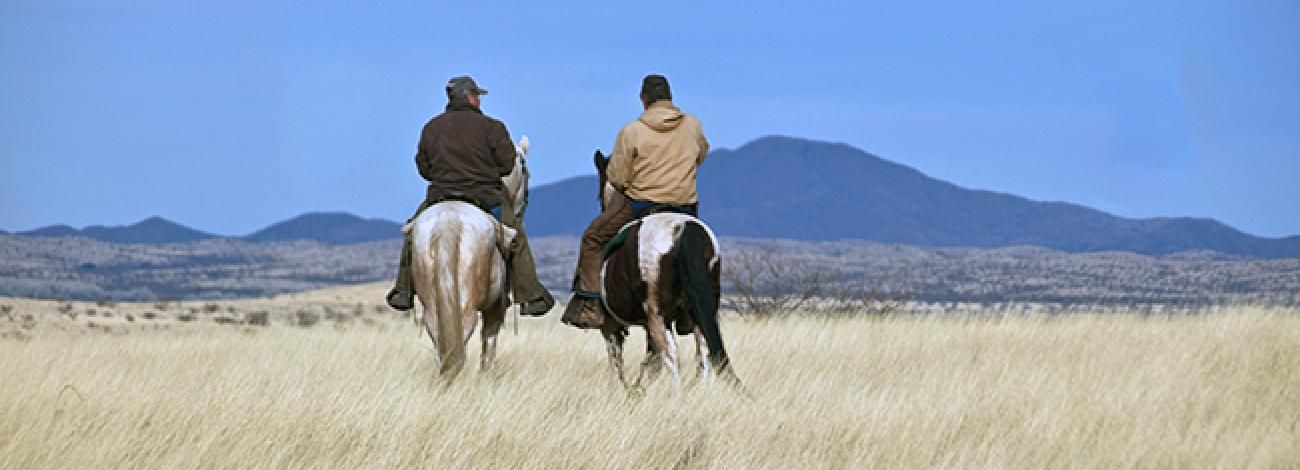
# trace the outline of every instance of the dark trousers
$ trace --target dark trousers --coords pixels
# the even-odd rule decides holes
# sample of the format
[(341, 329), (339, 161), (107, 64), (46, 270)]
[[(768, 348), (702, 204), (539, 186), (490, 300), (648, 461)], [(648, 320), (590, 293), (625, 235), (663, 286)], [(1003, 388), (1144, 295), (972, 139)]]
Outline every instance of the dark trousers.
[[(521, 217), (516, 217), (510, 203), (506, 200), (500, 207), (502, 222), (518, 232), (507, 257), (508, 273), (515, 303), (522, 303), (542, 298), (548, 294), (538, 279), (533, 256), (524, 229)], [(414, 291), (412, 272), (412, 242), (408, 233), (404, 239), (396, 283), (396, 287)], [(431, 205), (430, 201), (424, 200), (408, 223), (416, 218), (420, 213)]]
[(606, 244), (610, 242), (623, 226), (634, 219), (635, 215), (629, 204), (629, 200), (624, 196), (620, 195), (595, 218), (584, 232), (581, 240), (577, 270), (580, 290), (591, 292), (600, 292), (600, 272), (603, 261), (603, 251)]

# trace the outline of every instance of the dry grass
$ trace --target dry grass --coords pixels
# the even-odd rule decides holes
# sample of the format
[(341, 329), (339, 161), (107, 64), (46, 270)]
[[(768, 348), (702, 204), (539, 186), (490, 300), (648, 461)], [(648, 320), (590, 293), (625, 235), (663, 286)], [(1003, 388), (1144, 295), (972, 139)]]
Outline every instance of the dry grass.
[(200, 467), (535, 468), (914, 468), (919, 467), (1296, 468), (1300, 462), (1300, 318), (1296, 311), (1241, 310), (1206, 316), (1145, 319), (1131, 316), (1021, 317), (729, 320), (723, 326), (739, 371), (755, 397), (748, 401), (721, 384), (707, 384), (675, 393), (660, 382), (643, 399), (630, 398), (613, 384), (598, 336), (561, 327), (556, 316), (524, 321), (519, 335), (503, 334), (498, 369), (485, 373), (469, 370), (456, 384), (443, 388), (433, 375), (430, 347), (413, 326), (395, 321), (316, 328), (217, 328), (110, 335), (50, 334), (0, 342), (0, 468)]

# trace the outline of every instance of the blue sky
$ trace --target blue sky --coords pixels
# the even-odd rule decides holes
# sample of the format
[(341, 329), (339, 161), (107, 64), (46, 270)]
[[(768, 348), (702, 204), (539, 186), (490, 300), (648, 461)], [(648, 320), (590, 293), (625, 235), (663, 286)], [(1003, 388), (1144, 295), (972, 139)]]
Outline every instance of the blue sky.
[(309, 210), (345, 210), (365, 216), (404, 219), (424, 194), (411, 158), (421, 125), (445, 105), (441, 87), (449, 76), (470, 73), (488, 90), (484, 110), (534, 142), (530, 163), (536, 185), (588, 172), (591, 149), (609, 148), (618, 129), (638, 113), (638, 80), (648, 72), (668, 75), (680, 106), (700, 117), (715, 147), (736, 147), (762, 135), (779, 134), (844, 142), (963, 186), (1007, 192), (1036, 199), (1076, 202), (1127, 217), (1192, 216), (1216, 218), (1249, 233), (1267, 236), (1300, 235), (1300, 2), (997, 2), (992, 6), (963, 2), (672, 2), (623, 4), (558, 2), (389, 2), (377, 7), (356, 2), (4, 1), (0, 10), (0, 230), (23, 230), (54, 223), (122, 225), (156, 214), (212, 233), (240, 235)]

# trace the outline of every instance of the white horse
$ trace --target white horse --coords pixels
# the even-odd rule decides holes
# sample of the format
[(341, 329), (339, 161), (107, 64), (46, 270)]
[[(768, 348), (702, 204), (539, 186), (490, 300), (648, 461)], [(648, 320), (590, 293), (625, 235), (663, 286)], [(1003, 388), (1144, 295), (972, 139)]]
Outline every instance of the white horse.
[[(459, 201), (446, 201), (427, 207), (405, 230), (411, 231), (413, 247), (413, 276), (416, 293), (424, 307), (423, 323), (434, 345), (441, 374), (449, 379), (455, 377), (463, 367), (466, 355), (465, 349), (481, 315), (483, 325), (480, 335), (482, 340), (481, 369), (491, 369), (495, 358), (496, 340), (504, 321), (509, 301), (505, 260), (500, 247), (508, 246), (516, 232), (472, 204)], [(523, 158), (529, 147), (529, 140), (525, 136), (516, 147), (515, 171), (503, 178), (516, 215), (521, 216), (525, 205), (527, 176)]]

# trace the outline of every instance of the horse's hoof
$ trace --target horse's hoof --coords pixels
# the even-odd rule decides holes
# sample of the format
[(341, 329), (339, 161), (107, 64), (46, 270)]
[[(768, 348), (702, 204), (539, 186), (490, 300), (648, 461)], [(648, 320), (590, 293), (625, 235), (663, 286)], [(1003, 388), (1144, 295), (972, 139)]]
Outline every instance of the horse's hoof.
[(628, 388), (627, 390), (629, 398), (638, 400), (644, 398), (646, 395), (646, 391), (643, 387), (639, 385), (635, 385)]

